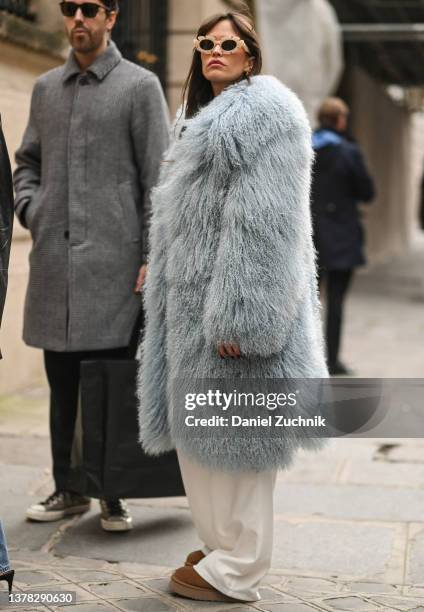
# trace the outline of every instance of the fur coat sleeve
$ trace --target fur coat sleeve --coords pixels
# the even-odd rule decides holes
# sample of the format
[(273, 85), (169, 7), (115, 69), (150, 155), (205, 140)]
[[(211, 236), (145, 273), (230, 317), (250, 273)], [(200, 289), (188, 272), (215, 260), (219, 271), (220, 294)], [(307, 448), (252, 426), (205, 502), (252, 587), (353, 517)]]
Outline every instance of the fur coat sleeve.
[(310, 126), (302, 104), (292, 92), (271, 77), (261, 77), (262, 95), (251, 95), (248, 87), (233, 99), (232, 104), (219, 116), (219, 130), (213, 130), (215, 141), (209, 149), (211, 172), (221, 176), (225, 189), (219, 245), (203, 314), (204, 331), (207, 342), (215, 346), (223, 342), (238, 342), (242, 354), (265, 356), (280, 352), (283, 348), (297, 314), (299, 305), (308, 288), (311, 265), (311, 230), (309, 200), (312, 153)]

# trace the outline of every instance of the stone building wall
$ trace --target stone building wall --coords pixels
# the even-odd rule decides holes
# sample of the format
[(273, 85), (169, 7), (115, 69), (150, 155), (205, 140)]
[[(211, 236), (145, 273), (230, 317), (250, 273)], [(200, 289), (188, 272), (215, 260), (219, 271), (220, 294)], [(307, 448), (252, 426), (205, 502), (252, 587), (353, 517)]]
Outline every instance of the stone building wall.
[(297, 93), (305, 106), (311, 120), (314, 124), (316, 112), (322, 100), (336, 89), (343, 70), (343, 51), (340, 30), (335, 12), (326, 0), (262, 0), (256, 3), (257, 10), (258, 28), (262, 41), (264, 60), (264, 70), (276, 76)]
[(37, 23), (41, 29), (49, 32), (62, 31), (63, 27), (62, 17), (56, 0), (31, 0), (30, 5), (30, 11), (35, 14)]
[(400, 254), (412, 247), (418, 230), (417, 216), (419, 173), (424, 154), (424, 138), (422, 134), (423, 119), (403, 107), (398, 105), (388, 96), (385, 88), (370, 78), (361, 70), (353, 69), (349, 77), (349, 93), (352, 110), (352, 126), (354, 135), (362, 146), (377, 186), (377, 198), (370, 208), (364, 206), (369, 258), (371, 263), (378, 263)]
[[(41, 352), (25, 346), (21, 339), (23, 306), (28, 274), (28, 257), (30, 249), (29, 233), (15, 222), (9, 274), (9, 288), (2, 327), (0, 331), (0, 343), (4, 357), (0, 364), (0, 395), (28, 385), (33, 381), (42, 380)], [(30, 98), (34, 82), (39, 75), (57, 65), (61, 60), (52, 57), (0, 39), (0, 109), (4, 131), (12, 161), (14, 152), (18, 148), (28, 119)]]

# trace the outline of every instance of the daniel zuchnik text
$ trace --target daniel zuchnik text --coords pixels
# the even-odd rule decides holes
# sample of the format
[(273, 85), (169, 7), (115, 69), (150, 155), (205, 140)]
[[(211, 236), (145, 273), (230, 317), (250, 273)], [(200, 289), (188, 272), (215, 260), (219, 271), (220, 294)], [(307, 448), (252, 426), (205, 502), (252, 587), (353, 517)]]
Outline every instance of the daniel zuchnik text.
[[(235, 391), (230, 393), (226, 393), (219, 390), (210, 390), (205, 393), (189, 393), (185, 395), (185, 410), (192, 411), (198, 407), (219, 408), (225, 412), (231, 408), (265, 408), (270, 411), (286, 406), (294, 408), (297, 404), (297, 395), (299, 391), (288, 393), (242, 393)], [(325, 427), (326, 419), (320, 416), (306, 417), (301, 416), (289, 417), (282, 415), (253, 416), (248, 418), (237, 415), (226, 416), (216, 415), (205, 417), (196, 417), (192, 414), (185, 416), (185, 425), (189, 427), (303, 427)]]
[(188, 415), (185, 419), (186, 426), (193, 427), (284, 427), (303, 427), (307, 426), (314, 427), (324, 427), (327, 421), (321, 416), (315, 416), (310, 418), (300, 417), (288, 418), (281, 415), (269, 415), (266, 417), (256, 417), (244, 418), (238, 415), (232, 415), (231, 418), (215, 415), (208, 418), (200, 418), (193, 415)]

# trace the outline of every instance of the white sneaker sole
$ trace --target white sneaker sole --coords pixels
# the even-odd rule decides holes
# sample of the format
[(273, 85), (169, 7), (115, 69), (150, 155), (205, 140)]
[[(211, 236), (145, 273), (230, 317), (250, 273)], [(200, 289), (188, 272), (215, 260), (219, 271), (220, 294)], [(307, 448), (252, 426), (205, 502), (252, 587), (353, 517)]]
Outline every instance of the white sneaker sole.
[(51, 512), (46, 512), (28, 509), (26, 513), (26, 518), (33, 521), (40, 522), (52, 522), (60, 520), (68, 516), (76, 514), (82, 514), (86, 512), (90, 509), (90, 505), (85, 505), (81, 506), (76, 506), (67, 510)]
[(101, 526), (105, 531), (112, 532), (123, 532), (132, 530), (133, 524), (131, 519), (124, 521), (109, 521), (105, 519), (101, 518)]

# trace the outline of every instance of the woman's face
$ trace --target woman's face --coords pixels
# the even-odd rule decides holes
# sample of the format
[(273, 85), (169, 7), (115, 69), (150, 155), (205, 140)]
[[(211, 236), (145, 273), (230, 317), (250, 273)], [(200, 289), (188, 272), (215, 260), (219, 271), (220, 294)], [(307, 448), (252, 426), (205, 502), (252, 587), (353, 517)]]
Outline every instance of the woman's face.
[(211, 29), (206, 36), (214, 36), (217, 42), (216, 46), (210, 54), (201, 53), (202, 69), (204, 77), (210, 81), (214, 90), (215, 94), (230, 84), (240, 79), (245, 72), (251, 69), (253, 61), (242, 47), (238, 47), (232, 54), (224, 53), (218, 43), (229, 37), (239, 36), (230, 20), (222, 20)]

